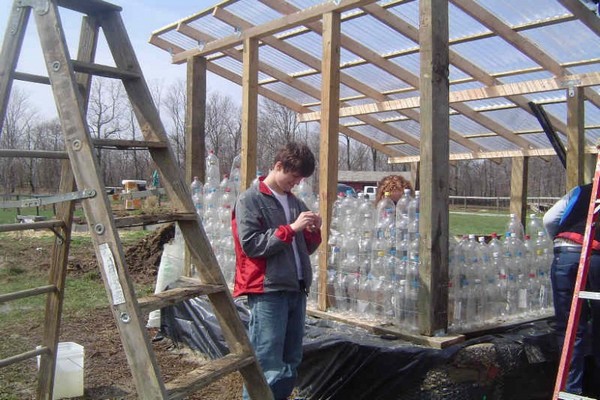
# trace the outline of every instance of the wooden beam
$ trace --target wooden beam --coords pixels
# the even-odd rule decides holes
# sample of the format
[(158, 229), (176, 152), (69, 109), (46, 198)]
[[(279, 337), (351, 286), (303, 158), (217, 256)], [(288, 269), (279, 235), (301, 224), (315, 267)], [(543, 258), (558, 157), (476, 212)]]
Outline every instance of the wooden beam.
[(573, 88), (568, 90), (567, 103), (567, 147), (566, 188), (572, 188), (584, 184), (584, 163), (585, 133), (584, 126), (585, 122), (584, 117), (584, 94), (582, 88)]
[(340, 74), (339, 70), (340, 56), (340, 35), (341, 25), (339, 12), (330, 12), (323, 15), (323, 40), (321, 101), (322, 105), (320, 149), (319, 158), (319, 195), (320, 213), (323, 219), (322, 236), (322, 244), (319, 248), (318, 303), (318, 310), (325, 311), (327, 307), (327, 256), (329, 233), (329, 228), (332, 220), (333, 204), (336, 198), (338, 173), (338, 163), (339, 145), (338, 141), (339, 123), (339, 113)]
[(204, 162), (206, 150), (205, 126), (206, 110), (206, 58), (197, 56), (187, 61), (187, 77), (186, 88), (187, 96), (185, 125), (186, 129), (185, 134), (186, 137), (185, 178), (188, 183), (192, 181), (194, 176), (198, 176), (201, 181), (205, 182), (205, 162)]
[(258, 39), (250, 37), (244, 40), (243, 61), (242, 129), (241, 150), (240, 189), (244, 190), (248, 188), (256, 176), (257, 160), (257, 126), (258, 104), (258, 62), (259, 58), (258, 49)]
[(511, 179), (510, 210), (511, 214), (516, 214), (518, 220), (525, 226), (525, 222), (527, 209), (527, 192), (528, 170), (528, 165), (529, 157), (516, 157), (512, 158)]
[(297, 13), (277, 19), (271, 21), (256, 27), (242, 31), (240, 35), (235, 34), (213, 42), (206, 44), (203, 49), (192, 49), (173, 55), (173, 63), (184, 63), (189, 56), (198, 55), (206, 55), (224, 50), (238, 45), (242, 43), (248, 38), (260, 38), (274, 34), (299, 25), (319, 19), (323, 14), (335, 11), (342, 12), (373, 2), (377, 0), (342, 0), (338, 2), (326, 2), (316, 6), (308, 8)]
[[(596, 72), (582, 74), (570, 75), (557, 78), (540, 79), (514, 83), (451, 92), (449, 96), (450, 103), (478, 100), (500, 97), (504, 97), (522, 94), (527, 94), (557, 90), (561, 90), (570, 85), (578, 87), (600, 85), (600, 73)], [(346, 117), (401, 110), (421, 107), (421, 97), (412, 97), (406, 99), (394, 100), (349, 107), (340, 108), (340, 117)], [(320, 112), (312, 112), (300, 116), (300, 122), (317, 121), (320, 117)]]
[(421, 108), (421, 158), (419, 180), (421, 195), (421, 206), (419, 230), (420, 234), (420, 260), (419, 274), (421, 283), (418, 298), (419, 330), (422, 335), (433, 336), (440, 331), (446, 333), (448, 324), (447, 310), (448, 304), (448, 258), (449, 214), (448, 206), (449, 152), (449, 106), (448, 99), (449, 87), (448, 76), (449, 72), (448, 47), (448, 3), (444, 0), (421, 0), (419, 4), (420, 36), (421, 51), (420, 56), (420, 91), (422, 95)]
[[(450, 161), (459, 161), (481, 159), (513, 158), (518, 157), (542, 157), (555, 156), (556, 154), (553, 148), (547, 148), (543, 149), (521, 150), (509, 150), (489, 152), (471, 153), (454, 153), (449, 156)], [(392, 164), (402, 164), (416, 162), (420, 160), (420, 156), (406, 156), (404, 157), (399, 157), (391, 158), (387, 161)], [(598, 154), (598, 149), (594, 146), (585, 146), (585, 154)]]
[(600, 36), (600, 20), (596, 14), (591, 10), (587, 7), (579, 0), (558, 0), (560, 4), (572, 13), (579, 21), (585, 25), (597, 35)]

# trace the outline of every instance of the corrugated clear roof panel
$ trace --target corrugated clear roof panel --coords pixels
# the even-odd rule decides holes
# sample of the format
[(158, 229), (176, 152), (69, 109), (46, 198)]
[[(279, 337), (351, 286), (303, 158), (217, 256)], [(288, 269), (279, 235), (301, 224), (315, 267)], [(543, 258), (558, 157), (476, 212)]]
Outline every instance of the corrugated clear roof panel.
[(413, 120), (406, 120), (402, 121), (391, 122), (387, 124), (413, 136), (418, 140), (420, 136), (420, 124)]
[(190, 38), (175, 31), (170, 31), (161, 35), (161, 38), (186, 50), (197, 47), (198, 43), (194, 40)]
[(537, 0), (533, 1), (513, 0), (477, 0), (477, 2), (495, 16), (504, 21), (510, 26), (521, 25), (550, 18), (559, 15), (563, 15), (566, 13), (564, 8), (555, 0)]
[(536, 63), (502, 39), (498, 37), (493, 37), (470, 42), (455, 44), (451, 46), (451, 49), (471, 62), (489, 73), (497, 73), (522, 69), (539, 66)]
[(500, 136), (492, 136), (490, 137), (486, 137), (476, 138), (470, 139), (474, 144), (482, 148), (487, 149), (490, 151), (503, 151), (518, 150), (519, 148), (515, 144)]
[(367, 82), (374, 89), (381, 92), (385, 91), (405, 88), (409, 88), (410, 86), (389, 74), (373, 64), (364, 64), (351, 68), (347, 68), (343, 70), (346, 74), (355, 78), (362, 82)]
[(320, 61), (322, 57), (322, 37), (318, 34), (311, 31), (298, 36), (290, 37), (284, 41), (298, 48), (302, 51), (309, 54), (313, 57)]
[(490, 111), (482, 112), (481, 114), (486, 116), (501, 124), (503, 126), (510, 131), (528, 130), (538, 128), (539, 124), (536, 118), (524, 110), (519, 108), (517, 109), (510, 109)]
[(263, 85), (265, 88), (275, 92), (287, 98), (296, 103), (302, 104), (303, 103), (313, 102), (316, 99), (284, 83), (281, 82), (271, 83), (272, 84)]
[(544, 71), (531, 72), (505, 76), (497, 78), (500, 82), (504, 84), (520, 82), (533, 80), (546, 79), (554, 77), (554, 74), (544, 70)]
[(491, 99), (488, 99), (465, 102), (464, 103), (474, 110), (479, 111), (494, 109), (514, 106), (514, 103), (504, 98), (495, 98)]
[(467, 135), (480, 134), (489, 132), (489, 129), (486, 128), (473, 120), (462, 115), (459, 114), (450, 116), (450, 128), (454, 131), (464, 136)]
[(451, 82), (455, 80), (469, 78), (470, 76), (461, 70), (452, 65), (449, 65), (449, 79)]
[(320, 91), (321, 89), (321, 76), (322, 75), (314, 73), (316, 74), (312, 74), (298, 78), (297, 79), (311, 86)]
[(344, 84), (340, 84), (340, 96), (341, 98), (358, 96), (362, 94), (357, 91), (353, 89), (352, 89)]
[(386, 9), (406, 22), (412, 25), (413, 27), (418, 28), (419, 24), (419, 1), (409, 1), (411, 2), (403, 3)]
[(522, 35), (532, 41), (552, 58), (561, 63), (597, 58), (600, 53), (600, 41), (597, 35), (579, 21), (572, 21), (543, 27), (522, 32)]
[(600, 108), (588, 101), (586, 101), (585, 104), (585, 124), (588, 125), (600, 125)]
[[(566, 123), (567, 115), (567, 108), (566, 103), (556, 103), (552, 104), (544, 104), (543, 107), (544, 110), (548, 116), (552, 116)], [(539, 123), (537, 123), (537, 127), (539, 127)], [(535, 121), (537, 122), (537, 118)]]
[(420, 57), (419, 53), (414, 53), (391, 59), (391, 61), (397, 64), (403, 68), (407, 70), (413, 74), (418, 77), (420, 76)]
[(560, 101), (566, 101), (566, 90), (559, 90), (557, 91), (543, 92), (528, 94), (524, 96), (527, 100), (536, 103), (544, 103)]
[(362, 44), (379, 54), (384, 54), (403, 49), (415, 47), (415, 43), (398, 32), (377, 20), (373, 17), (369, 15), (368, 15), (343, 22), (342, 27), (342, 33)]
[(449, 3), (448, 13), (449, 17), (449, 37), (450, 41), (479, 34), (488, 33), (490, 32), (490, 30), (473, 18), (462, 11), (451, 3)]
[(194, 28), (209, 35), (218, 39), (225, 37), (230, 36), (235, 34), (234, 29), (230, 25), (223, 22), (219, 20), (211, 15), (208, 15), (197, 20), (190, 22), (189, 25)]
[(280, 70), (289, 75), (298, 72), (307, 70), (307, 64), (302, 63), (278, 50), (269, 46), (262, 46), (259, 51), (259, 59), (277, 67)]
[(420, 91), (415, 90), (411, 90), (406, 92), (396, 93), (389, 96), (392, 99), (397, 100), (411, 98), (420, 96)]
[(588, 142), (591, 145), (599, 145), (600, 143), (600, 129), (590, 129), (586, 130), (586, 138)]
[(226, 10), (245, 20), (253, 25), (259, 25), (281, 17), (283, 15), (259, 1), (253, 0), (241, 0), (226, 7)]
[(532, 143), (532, 145), (536, 148), (551, 148), (552, 146), (547, 137), (545, 133), (541, 132), (542, 133), (529, 134), (525, 135), (521, 135), (521, 137)]
[(594, 72), (600, 72), (600, 63), (593, 63), (595, 64), (582, 65), (570, 67), (568, 69), (569, 72), (573, 74), (578, 74)]
[(240, 62), (229, 57), (225, 57), (227, 58), (223, 58), (213, 61), (213, 62), (218, 65), (235, 73), (236, 74), (241, 76), (243, 72), (243, 64)]

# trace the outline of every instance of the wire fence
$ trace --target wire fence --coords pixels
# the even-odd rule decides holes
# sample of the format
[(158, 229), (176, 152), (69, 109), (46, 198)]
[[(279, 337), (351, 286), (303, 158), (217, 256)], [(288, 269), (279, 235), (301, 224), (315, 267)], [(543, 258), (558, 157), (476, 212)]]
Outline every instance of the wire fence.
[[(472, 196), (449, 196), (450, 202), (450, 207), (455, 210), (457, 209), (470, 210), (477, 208), (481, 208), (492, 209), (498, 211), (506, 211), (510, 209), (510, 197), (506, 197), (498, 196), (494, 197)], [(537, 213), (545, 213), (560, 197), (529, 197), (527, 200), (527, 205), (530, 210)]]

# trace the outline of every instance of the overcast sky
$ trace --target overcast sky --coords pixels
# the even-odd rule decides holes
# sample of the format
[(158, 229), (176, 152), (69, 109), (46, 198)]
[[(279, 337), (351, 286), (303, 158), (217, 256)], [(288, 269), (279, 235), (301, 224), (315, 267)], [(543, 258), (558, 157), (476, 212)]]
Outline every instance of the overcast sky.
[[(167, 85), (178, 79), (185, 80), (185, 65), (172, 65), (168, 53), (148, 43), (152, 31), (156, 30), (187, 16), (217, 4), (220, 0), (113, 0), (109, 2), (123, 7), (122, 15), (125, 25), (148, 84), (152, 86), (158, 83)], [(47, 76), (33, 15), (29, 21), (17, 71)], [(55, 117), (56, 113), (53, 99), (49, 86), (16, 81), (14, 87), (18, 87), (29, 94), (29, 99), (33, 106), (37, 108), (44, 117)], [(76, 13), (60, 8), (61, 17), (72, 59), (76, 56), (82, 14)], [(208, 90), (221, 92), (234, 98), (235, 102), (240, 102), (241, 88), (235, 84), (209, 73), (208, 78)], [(0, 35), (4, 36), (13, 0), (1, 0), (0, 5)], [(96, 61), (101, 64), (115, 65), (101, 34)]]

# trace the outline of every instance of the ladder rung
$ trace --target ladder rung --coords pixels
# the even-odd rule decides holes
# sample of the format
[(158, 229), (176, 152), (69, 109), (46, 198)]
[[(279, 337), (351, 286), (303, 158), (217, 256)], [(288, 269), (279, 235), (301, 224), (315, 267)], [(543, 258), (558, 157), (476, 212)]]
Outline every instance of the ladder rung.
[(15, 71), (13, 75), (13, 78), (17, 80), (25, 81), (30, 82), (50, 85), (50, 79), (46, 76), (38, 75), (27, 73), (19, 72)]
[(68, 153), (64, 151), (57, 151), (35, 150), (30, 150), (8, 149), (0, 149), (0, 157), (5, 158), (15, 157), (28, 158), (38, 158), (61, 159), (68, 159)]
[(18, 362), (33, 358), (39, 355), (46, 354), (50, 354), (49, 348), (45, 346), (41, 346), (33, 350), (29, 351), (13, 356), (0, 360), (0, 368), (11, 365)]
[(198, 216), (194, 213), (171, 213), (169, 214), (159, 214), (137, 215), (115, 218), (115, 224), (117, 228), (156, 224), (188, 220), (195, 220)]
[(116, 5), (112, 4), (99, 0), (88, 0), (84, 1), (78, 0), (58, 0), (58, 4), (59, 6), (83, 13), (92, 14), (100, 12), (115, 11), (122, 11), (122, 8)]
[(142, 311), (147, 312), (182, 302), (188, 299), (197, 297), (203, 295), (214, 293), (221, 292), (227, 289), (224, 285), (202, 284), (199, 280), (193, 279), (179, 278), (174, 285), (179, 286), (162, 292), (138, 299), (138, 303)]
[(73, 69), (77, 72), (100, 76), (117, 79), (138, 79), (140, 78), (139, 74), (109, 66), (85, 62), (77, 60), (72, 60)]
[(170, 399), (181, 399), (207, 385), (221, 377), (230, 373), (238, 370), (253, 363), (254, 359), (252, 355), (243, 355), (229, 354), (221, 358), (213, 360), (211, 360), (197, 369), (196, 369), (181, 377), (165, 384)]
[(63, 221), (59, 220), (49, 220), (46, 221), (26, 223), (4, 224), (0, 225), (0, 232), (6, 232), (28, 230), (43, 229), (59, 227), (65, 226), (64, 225)]
[(582, 299), (599, 300), (600, 300), (600, 292), (580, 291), (578, 297)]
[(0, 295), (0, 303), (11, 301), (19, 299), (48, 293), (57, 291), (56, 285), (44, 285), (46, 286), (35, 287), (37, 288), (25, 289), (20, 291), (3, 294)]
[(93, 143), (94, 147), (99, 148), (108, 148), (122, 150), (122, 149), (135, 150), (139, 149), (160, 148), (167, 148), (167, 144), (163, 142), (153, 141), (126, 140), (97, 139), (93, 139)]
[(567, 400), (594, 400), (596, 399), (592, 398), (580, 395), (573, 394), (565, 392), (559, 392), (558, 397), (558, 399)]

